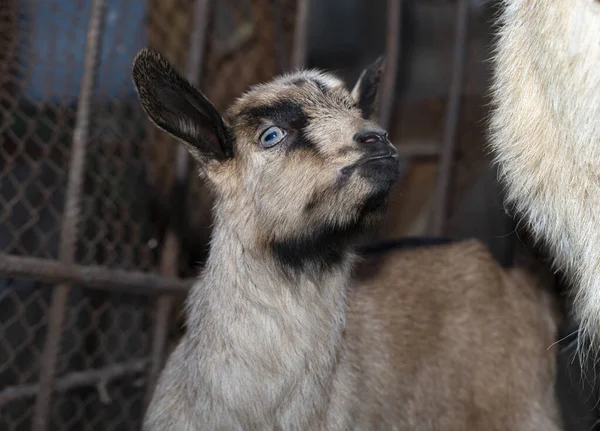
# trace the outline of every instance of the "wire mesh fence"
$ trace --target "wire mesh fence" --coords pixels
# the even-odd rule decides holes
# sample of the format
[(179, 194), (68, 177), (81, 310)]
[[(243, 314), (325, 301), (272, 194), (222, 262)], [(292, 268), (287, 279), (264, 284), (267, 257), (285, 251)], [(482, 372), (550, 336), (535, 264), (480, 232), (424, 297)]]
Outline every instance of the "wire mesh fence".
[[(137, 51), (148, 44), (161, 52), (203, 90), (219, 110), (228, 106), (245, 88), (303, 63), (309, 0), (154, 0), (127, 2), (116, 0), (4, 0), (0, 7), (0, 430), (74, 430), (139, 429), (145, 406), (165, 357), (184, 329), (177, 317), (181, 298), (206, 256), (211, 223), (211, 196), (186, 162), (173, 139), (149, 124), (139, 105), (131, 80), (131, 63)], [(386, 61), (397, 64), (401, 0), (388, 0)], [(383, 110), (391, 110), (396, 67), (391, 67), (381, 87)], [(454, 139), (454, 128), (448, 127), (447, 143)], [(454, 94), (460, 94), (461, 80), (456, 80)]]
[[(146, 2), (123, 2), (116, 0), (13, 0), (0, 3), (0, 247), (3, 275), (0, 281), (0, 430), (58, 429), (139, 429), (148, 391), (150, 363), (163, 360), (169, 345), (156, 346), (153, 324), (157, 311), (155, 289), (143, 289), (144, 279), (160, 288), (177, 284), (174, 278), (143, 278), (143, 273), (160, 275), (165, 236), (171, 215), (170, 200), (176, 177), (176, 142), (149, 125), (140, 108), (131, 81), (130, 66), (135, 53), (146, 44), (158, 49), (183, 71), (196, 50), (203, 49), (200, 86), (219, 108), (224, 108), (248, 86), (267, 79), (289, 67), (295, 28), (296, 0), (226, 0), (215, 2), (183, 0), (150, 0)], [(175, 277), (193, 276), (204, 257), (210, 228), (210, 198), (198, 176), (190, 173), (185, 198), (187, 210), (179, 234), (181, 253)], [(68, 186), (73, 180), (74, 146), (81, 131), (81, 105), (87, 104), (84, 162), (78, 204), (77, 227), (64, 227), (65, 212), (69, 205)], [(92, 90), (87, 100), (82, 97), (90, 46), (90, 26), (99, 19)], [(198, 3), (206, 3), (209, 16), (204, 46), (195, 46), (191, 35), (198, 30), (194, 10)], [(69, 260), (62, 252), (66, 228), (75, 231), (75, 255)], [(48, 348), (50, 332), (58, 333), (59, 349)], [(167, 338), (177, 337), (178, 326), (171, 322)], [(110, 288), (94, 289), (103, 281), (115, 280)], [(56, 298), (60, 288), (66, 295), (63, 307)], [(133, 285), (138, 287), (134, 294), (125, 288)], [(70, 282), (57, 287), (55, 281)]]

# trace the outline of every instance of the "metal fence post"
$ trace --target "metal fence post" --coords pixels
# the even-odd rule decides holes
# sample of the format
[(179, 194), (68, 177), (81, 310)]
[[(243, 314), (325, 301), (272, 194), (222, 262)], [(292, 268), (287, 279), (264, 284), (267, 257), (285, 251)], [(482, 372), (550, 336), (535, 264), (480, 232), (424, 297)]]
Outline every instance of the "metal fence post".
[[(85, 162), (89, 131), (91, 108), (91, 101), (96, 79), (105, 11), (105, 0), (94, 0), (88, 29), (85, 60), (78, 105), (75, 128), (73, 133), (71, 158), (64, 211), (61, 229), (59, 256), (60, 260), (66, 263), (73, 263), (75, 258), (78, 229), (80, 214), (80, 199), (82, 191)], [(41, 366), (39, 389), (34, 410), (33, 429), (37, 431), (41, 431), (47, 428), (57, 363), (59, 358), (61, 337), (67, 302), (71, 287), (71, 284), (60, 284), (54, 289), (49, 316), (48, 331), (46, 337), (43, 356), (45, 360)]]
[(460, 112), (460, 101), (462, 92), (465, 64), (467, 56), (467, 38), (468, 22), (469, 0), (460, 0), (457, 4), (456, 27), (452, 79), (446, 111), (444, 130), (438, 174), (435, 205), (433, 212), (430, 231), (432, 235), (438, 236), (443, 234), (446, 220), (449, 191), (456, 146), (456, 134)]
[(294, 34), (294, 42), (292, 55), (291, 68), (294, 69), (300, 69), (305, 66), (307, 49), (308, 35), (308, 20), (310, 13), (311, 0), (298, 0), (298, 9), (296, 15)]
[[(161, 254), (160, 270), (163, 275), (174, 277), (178, 275), (178, 264), (180, 253), (180, 241), (177, 235), (175, 223), (182, 218), (178, 216), (184, 209), (185, 198), (187, 190), (190, 161), (188, 152), (183, 145), (177, 145), (175, 179), (171, 194), (176, 198), (176, 204), (172, 211), (170, 223), (166, 235), (164, 247)], [(187, 79), (196, 86), (200, 84), (207, 30), (209, 19), (211, 0), (196, 0), (193, 6), (193, 14), (186, 74)], [(146, 400), (145, 405), (149, 403), (165, 358), (165, 348), (168, 332), (168, 326), (173, 300), (172, 295), (162, 295), (156, 302), (150, 370), (148, 378)]]
[(379, 122), (384, 129), (388, 129), (395, 97), (395, 86), (398, 63), (399, 49), (401, 34), (402, 0), (388, 0), (387, 5), (386, 54), (385, 52), (386, 68), (381, 85), (379, 115)]

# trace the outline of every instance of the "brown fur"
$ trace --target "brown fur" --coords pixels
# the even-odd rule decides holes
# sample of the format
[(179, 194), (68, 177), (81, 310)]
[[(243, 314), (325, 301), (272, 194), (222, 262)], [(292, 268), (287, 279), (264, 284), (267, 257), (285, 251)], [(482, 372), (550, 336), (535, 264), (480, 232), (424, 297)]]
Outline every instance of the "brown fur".
[[(555, 370), (554, 349), (547, 350), (555, 340), (558, 312), (549, 293), (545, 291), (525, 272), (517, 269), (507, 273), (498, 266), (486, 248), (479, 241), (471, 240), (449, 245), (403, 252), (398, 251), (375, 257), (364, 265), (359, 278), (359, 287), (351, 298), (347, 332), (352, 353), (348, 363), (359, 364), (366, 372), (360, 378), (354, 398), (366, 402), (385, 399), (385, 394), (392, 394), (395, 399), (403, 401), (384, 408), (374, 405), (364, 409), (369, 413), (368, 422), (359, 422), (358, 429), (396, 429), (533, 430), (558, 429), (559, 419), (553, 389)], [(394, 364), (391, 368), (379, 366), (387, 363)]]
[[(158, 53), (143, 49), (134, 62), (134, 80), (144, 108), (153, 122), (179, 138), (195, 157), (215, 195), (215, 223), (208, 262), (187, 300), (188, 330), (166, 364), (145, 419), (146, 430), (244, 429), (327, 430), (345, 429), (502, 430), (559, 429), (558, 411), (553, 392), (555, 353), (547, 349), (556, 338), (556, 323), (550, 298), (533, 283), (505, 273), (479, 243), (467, 242), (413, 251), (380, 253), (362, 264), (355, 248), (363, 235), (383, 217), (388, 195), (399, 172), (396, 153), (383, 130), (370, 121), (382, 62), (378, 62), (365, 71), (351, 93), (335, 76), (310, 70), (284, 76), (253, 88), (239, 99), (223, 119), (202, 94), (185, 82)], [(272, 148), (261, 138), (275, 125), (285, 137)]]

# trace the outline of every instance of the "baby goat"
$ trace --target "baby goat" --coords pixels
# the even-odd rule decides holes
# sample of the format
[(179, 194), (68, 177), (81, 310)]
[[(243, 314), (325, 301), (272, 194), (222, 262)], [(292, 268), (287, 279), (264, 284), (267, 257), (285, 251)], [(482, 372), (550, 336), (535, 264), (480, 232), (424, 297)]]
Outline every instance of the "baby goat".
[(524, 217), (538, 237), (548, 242), (558, 266), (571, 276), (576, 285), (575, 302), (586, 342), (591, 340), (593, 348), (600, 349), (600, 62), (600, 0), (505, 0), (499, 22), (500, 29), (497, 40), (493, 99), (495, 107), (491, 122), (492, 138), (491, 145), (507, 188), (509, 200)]
[(371, 120), (383, 63), (378, 61), (364, 71), (351, 93), (334, 75), (312, 71), (289, 74), (248, 90), (222, 118), (208, 100), (177, 73), (157, 52), (144, 48), (134, 60), (133, 77), (144, 110), (156, 125), (175, 136), (188, 148), (215, 194), (214, 229), (208, 262), (187, 300), (187, 332), (165, 366), (145, 418), (145, 430), (400, 430), (558, 430), (560, 421), (554, 394), (555, 354), (547, 350), (557, 335), (551, 298), (530, 281), (504, 272), (481, 244), (472, 241), (406, 251), (388, 250), (359, 263), (356, 242), (384, 215), (387, 197), (398, 175), (397, 153), (382, 129)]

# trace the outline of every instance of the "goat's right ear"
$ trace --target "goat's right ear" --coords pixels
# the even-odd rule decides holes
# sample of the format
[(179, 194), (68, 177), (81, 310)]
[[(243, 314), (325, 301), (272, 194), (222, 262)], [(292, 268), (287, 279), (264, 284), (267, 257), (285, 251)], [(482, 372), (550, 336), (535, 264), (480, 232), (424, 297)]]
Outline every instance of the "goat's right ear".
[(380, 82), (382, 77), (385, 66), (385, 61), (384, 57), (379, 57), (370, 65), (363, 70), (356, 83), (351, 93), (351, 95), (361, 112), (364, 119), (370, 119), (377, 112), (376, 103), (379, 91)]
[(224, 160), (233, 156), (231, 135), (221, 116), (216, 109), (203, 94), (182, 77), (164, 57), (157, 52), (149, 48), (144, 48), (137, 54), (133, 63), (133, 81), (143, 109), (154, 124), (180, 140), (184, 143), (194, 158), (202, 162), (207, 162), (213, 160)]

